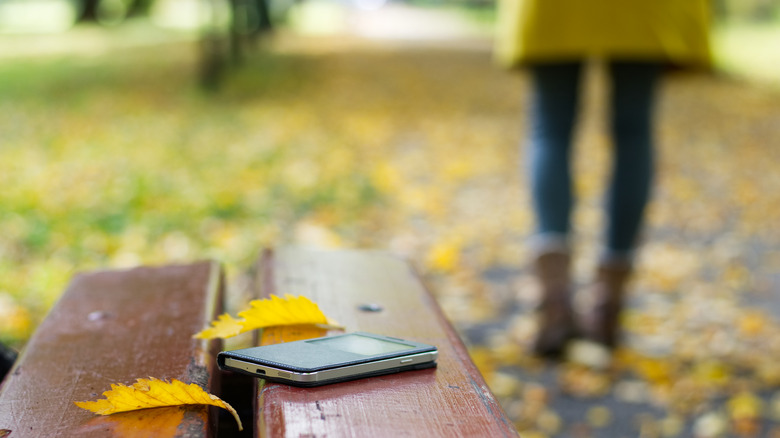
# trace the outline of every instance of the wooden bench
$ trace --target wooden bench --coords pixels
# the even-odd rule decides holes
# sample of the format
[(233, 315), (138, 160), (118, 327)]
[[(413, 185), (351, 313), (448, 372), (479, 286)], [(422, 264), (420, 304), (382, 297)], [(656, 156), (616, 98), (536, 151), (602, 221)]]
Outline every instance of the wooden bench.
[[(10, 438), (50, 436), (165, 436), (354, 437), (496, 437), (517, 436), (513, 426), (492, 395), (451, 325), (408, 263), (387, 253), (367, 251), (319, 251), (285, 249), (265, 252), (258, 264), (255, 284), (258, 296), (289, 294), (309, 296), (328, 315), (352, 331), (361, 330), (420, 341), (439, 347), (438, 368), (400, 373), (314, 388), (301, 388), (272, 384), (238, 374), (217, 372), (215, 357), (222, 343), (195, 340), (191, 337), (221, 313), (224, 291), (223, 272), (216, 263), (204, 262), (186, 265), (78, 274), (28, 343), (12, 371), (0, 388), (0, 431), (11, 430)], [(193, 382), (231, 403), (239, 412), (247, 412), (244, 434), (239, 435), (231, 418), (218, 422), (216, 408), (158, 408), (101, 417), (74, 406), (74, 401), (97, 400), (114, 383), (132, 384), (139, 376)], [(263, 330), (255, 344), (267, 344), (327, 334), (309, 327), (286, 327)]]
[(103, 416), (98, 416), (74, 405), (74, 401), (98, 400), (112, 383), (133, 384), (137, 378), (177, 379), (187, 383), (196, 383), (213, 394), (219, 391), (219, 376), (215, 364), (215, 357), (221, 346), (220, 342), (196, 340), (191, 337), (221, 312), (224, 291), (222, 270), (218, 264), (206, 261), (182, 266), (145, 267), (128, 270), (95, 272), (77, 275), (26, 345), (12, 370), (0, 388), (0, 430), (11, 430), (9, 438), (57, 436), (101, 437), (106, 436), (202, 437), (215, 436), (217, 429), (216, 408), (164, 408)]
[[(291, 294), (305, 296), (316, 302), (326, 315), (344, 325), (348, 331), (367, 331), (436, 345), (439, 350), (438, 368), (413, 371), (313, 388), (300, 388), (277, 384), (256, 384), (255, 436), (266, 437), (492, 437), (517, 436), (516, 430), (494, 398), (458, 336), (416, 274), (407, 262), (386, 253), (366, 251), (316, 251), (296, 249), (283, 249), (266, 252), (260, 261), (255, 284), (259, 296)], [(289, 327), (264, 330), (259, 343), (263, 345), (300, 338), (301, 328)]]

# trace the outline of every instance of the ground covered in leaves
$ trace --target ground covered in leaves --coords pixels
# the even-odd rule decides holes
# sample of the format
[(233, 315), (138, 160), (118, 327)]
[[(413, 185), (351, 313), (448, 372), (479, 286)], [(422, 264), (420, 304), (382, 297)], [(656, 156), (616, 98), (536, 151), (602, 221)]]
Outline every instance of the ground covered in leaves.
[[(0, 304), (0, 338), (20, 346), (77, 270), (215, 258), (224, 262), (231, 277), (240, 278), (262, 247), (294, 243), (327, 247), (381, 247), (409, 257), (423, 272), (445, 310), (463, 336), (495, 394), (525, 437), (586, 436), (780, 436), (780, 305), (775, 295), (780, 286), (780, 171), (780, 93), (720, 76), (671, 75), (664, 85), (659, 106), (659, 175), (640, 267), (624, 320), (627, 338), (611, 369), (599, 371), (571, 363), (545, 363), (529, 355), (526, 348), (534, 330), (533, 307), (536, 297), (525, 245), (531, 226), (521, 142), (524, 130), (526, 76), (496, 69), (485, 41), (422, 45), (280, 35), (264, 44), (215, 94), (203, 93), (196, 88), (197, 45), (186, 42), (124, 49), (96, 57), (49, 57), (8, 62), (0, 66)], [(598, 66), (592, 67), (587, 80), (587, 100), (577, 144), (577, 279), (583, 286), (590, 280), (601, 232), (600, 194), (607, 170), (609, 141), (605, 136), (604, 79)]]

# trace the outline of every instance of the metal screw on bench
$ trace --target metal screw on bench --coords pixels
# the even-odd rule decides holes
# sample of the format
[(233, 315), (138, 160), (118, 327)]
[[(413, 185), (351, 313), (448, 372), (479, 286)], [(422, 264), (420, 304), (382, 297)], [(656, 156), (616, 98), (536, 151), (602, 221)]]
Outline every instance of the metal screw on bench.
[(377, 303), (366, 303), (358, 306), (358, 309), (365, 312), (380, 312), (384, 310), (383, 306)]
[(90, 313), (89, 313), (87, 317), (88, 321), (93, 322), (102, 320), (110, 318), (112, 315), (108, 312), (107, 312), (99, 310), (98, 311), (94, 311)]

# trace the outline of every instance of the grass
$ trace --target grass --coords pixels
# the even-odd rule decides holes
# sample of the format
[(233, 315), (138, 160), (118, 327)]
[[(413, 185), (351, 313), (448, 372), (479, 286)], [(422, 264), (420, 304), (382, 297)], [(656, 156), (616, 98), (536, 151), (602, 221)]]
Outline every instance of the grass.
[(285, 240), (284, 234), (300, 219), (326, 211), (334, 222), (348, 224), (380, 199), (366, 168), (352, 167), (355, 157), (339, 143), (323, 149), (305, 134), (311, 121), (289, 112), (281, 102), (287, 93), (305, 87), (296, 73), (308, 67), (283, 56), (269, 56), (255, 61), (264, 64), (246, 77), (239, 75), (219, 97), (200, 94), (195, 83), (195, 47), (185, 44), (127, 51), (104, 59), (79, 58), (7, 63), (0, 68), (0, 84), (3, 143), (0, 147), (0, 182), (4, 188), (0, 196), (0, 296), (12, 304), (1, 310), (9, 315), (0, 326), (0, 339), (18, 344), (26, 338), (76, 270), (182, 261), (205, 257), (217, 258), (232, 266), (248, 266), (263, 245)]

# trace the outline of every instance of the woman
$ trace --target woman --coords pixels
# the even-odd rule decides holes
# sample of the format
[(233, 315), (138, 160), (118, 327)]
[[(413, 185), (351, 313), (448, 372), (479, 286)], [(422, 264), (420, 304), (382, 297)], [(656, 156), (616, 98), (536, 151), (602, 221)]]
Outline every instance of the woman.
[[(708, 67), (711, 59), (708, 28), (710, 15), (708, 0), (501, 0), (497, 48), (498, 61), (509, 67), (524, 66), (530, 71), (532, 83), (528, 148), (531, 192), (537, 227), (534, 243), (536, 272), (542, 289), (540, 328), (534, 347), (536, 353), (547, 356), (560, 355), (570, 338), (579, 335), (612, 349), (618, 341), (618, 320), (626, 285), (632, 273), (637, 242), (653, 179), (652, 111), (657, 79), (670, 66)], [(611, 82), (611, 132), (613, 143), (613, 167), (606, 200), (606, 225), (604, 249), (597, 269), (592, 309), (577, 323), (571, 306), (570, 263), (571, 214), (573, 203), (570, 155), (583, 65), (590, 58), (604, 59)]]

